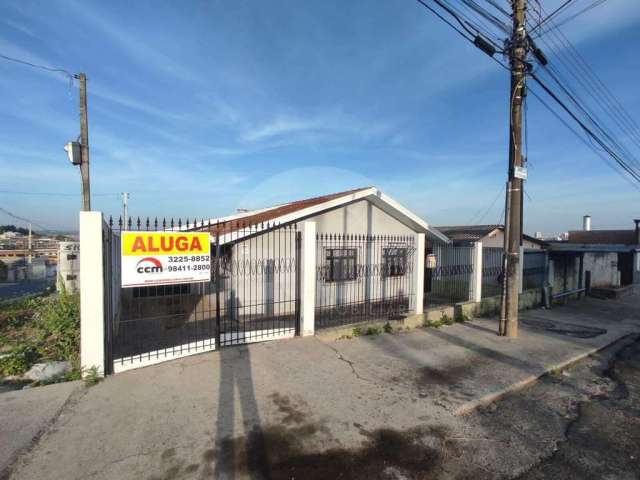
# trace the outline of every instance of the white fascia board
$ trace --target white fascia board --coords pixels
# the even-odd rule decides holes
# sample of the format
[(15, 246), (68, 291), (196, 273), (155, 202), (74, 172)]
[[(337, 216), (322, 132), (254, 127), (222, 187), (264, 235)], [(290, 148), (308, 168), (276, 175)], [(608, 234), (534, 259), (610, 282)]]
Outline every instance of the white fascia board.
[[(436, 229), (429, 226), (429, 224), (421, 218), (403, 206), (395, 200), (377, 189), (376, 197), (382, 202), (380, 203), (376, 202), (376, 204), (388, 213), (396, 217), (404, 217), (404, 223), (407, 223), (420, 233), (430, 233), (445, 243), (450, 243), (451, 241), (448, 237)], [(390, 211), (384, 207), (386, 205), (390, 206), (395, 211)]]

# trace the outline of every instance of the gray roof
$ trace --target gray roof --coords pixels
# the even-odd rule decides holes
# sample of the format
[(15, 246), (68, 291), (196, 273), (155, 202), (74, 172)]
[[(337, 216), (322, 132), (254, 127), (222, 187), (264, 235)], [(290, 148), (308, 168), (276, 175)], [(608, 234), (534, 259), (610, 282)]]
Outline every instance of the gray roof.
[(472, 242), (477, 241), (484, 237), (495, 230), (502, 227), (502, 225), (461, 225), (457, 226), (436, 226), (435, 228), (448, 237), (453, 241), (468, 241)]

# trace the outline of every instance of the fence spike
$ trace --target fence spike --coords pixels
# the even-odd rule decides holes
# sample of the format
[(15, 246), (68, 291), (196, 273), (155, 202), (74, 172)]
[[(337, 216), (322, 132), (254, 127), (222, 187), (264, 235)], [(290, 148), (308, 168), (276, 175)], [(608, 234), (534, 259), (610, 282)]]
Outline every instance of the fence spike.
[(111, 228), (113, 225), (113, 220), (111, 216), (109, 216), (109, 223), (108, 223)]
[(170, 227), (172, 231), (174, 228), (174, 220), (172, 216), (170, 223)]
[(178, 229), (181, 229), (182, 225), (181, 219), (179, 217), (178, 222)]
[(141, 221), (139, 215), (137, 218), (137, 230), (140, 231)]
[(150, 220), (148, 216), (146, 219), (146, 227), (145, 227), (148, 232), (150, 229)]
[(162, 227), (163, 231), (166, 229), (166, 219), (167, 218), (163, 217)]
[(157, 231), (158, 227), (158, 219), (159, 218), (155, 217), (154, 222), (154, 231)]

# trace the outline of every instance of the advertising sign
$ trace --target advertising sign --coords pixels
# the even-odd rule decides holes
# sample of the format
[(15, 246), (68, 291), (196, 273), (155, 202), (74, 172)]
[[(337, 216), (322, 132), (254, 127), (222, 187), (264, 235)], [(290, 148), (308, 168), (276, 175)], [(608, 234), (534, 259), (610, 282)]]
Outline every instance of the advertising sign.
[(173, 232), (143, 232), (123, 231), (121, 235), (122, 279), (122, 288), (133, 287), (210, 281), (211, 265), (209, 233)]

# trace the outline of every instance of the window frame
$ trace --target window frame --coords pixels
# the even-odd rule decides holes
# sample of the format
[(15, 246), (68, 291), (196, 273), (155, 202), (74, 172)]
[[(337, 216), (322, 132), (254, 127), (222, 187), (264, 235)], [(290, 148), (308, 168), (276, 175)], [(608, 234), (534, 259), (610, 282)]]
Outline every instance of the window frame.
[[(335, 246), (337, 247), (326, 247), (324, 253), (326, 273), (325, 280), (326, 283), (343, 283), (355, 281), (358, 279), (358, 248), (349, 246), (341, 247)], [(345, 277), (344, 275), (340, 278), (336, 278), (335, 273), (336, 269), (334, 267), (336, 261), (352, 261), (353, 263), (352, 268), (347, 268), (347, 271), (351, 273)], [(335, 251), (347, 251), (351, 253), (345, 255), (334, 255)]]
[[(408, 273), (408, 247), (404, 245), (402, 246), (391, 246), (383, 247), (382, 255), (383, 261), (383, 278), (402, 277)], [(396, 258), (401, 258), (401, 262), (394, 261), (394, 262), (390, 264), (390, 259), (394, 259)], [(392, 254), (388, 253), (392, 250), (398, 252), (404, 252), (399, 255), (398, 253)], [(401, 268), (401, 271), (396, 269)]]
[(132, 294), (133, 298), (162, 298), (191, 295), (191, 283), (179, 283), (177, 284), (154, 285), (134, 287), (132, 290)]

